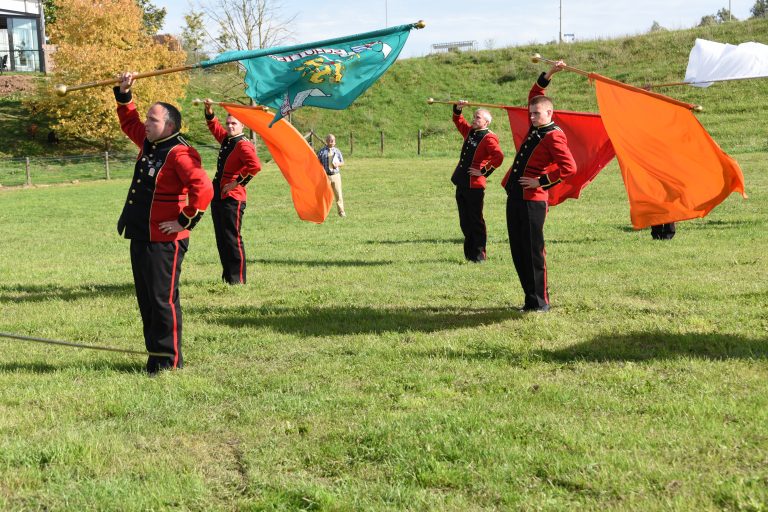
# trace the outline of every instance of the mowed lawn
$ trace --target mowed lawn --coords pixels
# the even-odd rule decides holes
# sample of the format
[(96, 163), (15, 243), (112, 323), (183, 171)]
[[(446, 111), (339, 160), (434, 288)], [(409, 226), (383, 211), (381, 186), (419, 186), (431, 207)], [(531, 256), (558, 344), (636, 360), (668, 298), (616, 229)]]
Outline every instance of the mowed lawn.
[[(550, 210), (545, 230), (553, 311), (547, 314), (518, 314), (522, 296), (507, 245), (501, 172), (491, 177), (486, 200), (490, 260), (484, 265), (464, 264), (451, 176), (455, 159), (350, 159), (342, 174), (348, 218), (331, 214), (322, 226), (300, 221), (293, 210), (287, 185), (273, 163), (251, 183), (244, 230), (248, 260), (248, 285), (231, 288), (221, 283), (210, 215), (194, 230), (182, 273), (185, 369), (149, 379), (143, 372), (144, 357), (0, 339), (0, 510), (351, 510), (765, 510), (768, 505), (768, 263), (765, 221), (768, 211), (768, 154), (735, 154), (744, 169), (749, 200), (734, 194), (705, 218), (679, 223), (676, 239), (664, 243), (631, 228), (626, 195), (614, 161), (582, 195)], [(0, 331), (142, 351), (141, 325), (133, 291), (127, 242), (114, 229), (129, 184), (126, 179), (0, 191)]]

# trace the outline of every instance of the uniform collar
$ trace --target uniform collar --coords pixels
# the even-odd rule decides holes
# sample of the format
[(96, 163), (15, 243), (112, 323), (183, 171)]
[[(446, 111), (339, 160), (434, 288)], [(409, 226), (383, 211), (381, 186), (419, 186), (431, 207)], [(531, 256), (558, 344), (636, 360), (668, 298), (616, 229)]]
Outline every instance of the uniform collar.
[(533, 131), (540, 133), (546, 133), (556, 128), (554, 121), (550, 121), (548, 124), (537, 127), (533, 127)]
[(179, 132), (175, 132), (175, 133), (165, 138), (157, 140), (153, 142), (146, 141), (154, 148), (161, 147), (165, 147), (175, 145), (180, 134)]

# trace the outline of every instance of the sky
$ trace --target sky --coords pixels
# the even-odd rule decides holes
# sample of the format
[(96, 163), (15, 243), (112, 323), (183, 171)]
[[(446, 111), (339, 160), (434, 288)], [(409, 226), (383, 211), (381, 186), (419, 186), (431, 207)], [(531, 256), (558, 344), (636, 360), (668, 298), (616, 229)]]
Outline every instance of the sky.
[[(285, 44), (306, 43), (425, 20), (426, 29), (413, 30), (401, 54), (401, 58), (425, 56), (430, 53), (432, 44), (461, 41), (475, 41), (478, 49), (497, 48), (534, 43), (544, 43), (558, 40), (561, 25), (566, 40), (590, 40), (646, 33), (655, 21), (666, 29), (683, 29), (696, 26), (703, 16), (716, 13), (721, 8), (730, 8), (737, 19), (747, 19), (756, 0), (484, 0), (476, 11), (471, 9), (473, 2), (453, 0), (325, 0), (321, 2), (305, 0), (281, 0), (284, 15), (298, 14), (292, 25), (293, 39)], [(183, 16), (192, 10), (189, 0), (152, 0), (153, 5), (167, 9), (164, 33), (179, 34), (184, 26)]]

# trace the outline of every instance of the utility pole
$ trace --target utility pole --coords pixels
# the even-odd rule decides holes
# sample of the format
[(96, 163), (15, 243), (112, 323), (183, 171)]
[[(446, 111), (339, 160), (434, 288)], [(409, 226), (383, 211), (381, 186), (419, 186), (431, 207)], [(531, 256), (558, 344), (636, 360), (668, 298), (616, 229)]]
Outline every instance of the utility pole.
[(562, 0), (560, 0), (559, 5), (559, 43), (562, 44), (563, 42), (562, 21)]
[[(43, 0), (38, 0), (37, 2), (39, 18), (39, 45), (40, 71), (47, 75), (47, 65), (45, 61), (45, 50), (47, 42), (46, 34), (46, 30), (44, 8)], [(25, 3), (25, 13), (26, 11), (26, 1)]]
[(389, 27), (388, 26), (388, 9), (387, 0), (385, 0), (385, 28)]

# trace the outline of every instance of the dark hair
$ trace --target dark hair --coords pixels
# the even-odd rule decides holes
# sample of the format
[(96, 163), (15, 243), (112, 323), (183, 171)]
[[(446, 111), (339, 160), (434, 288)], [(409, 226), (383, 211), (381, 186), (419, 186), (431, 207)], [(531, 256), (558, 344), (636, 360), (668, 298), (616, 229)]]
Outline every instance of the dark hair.
[(547, 103), (554, 108), (553, 102), (551, 98), (547, 96), (541, 95), (540, 96), (536, 96), (530, 100), (529, 105), (530, 106), (539, 105), (537, 104), (543, 103)]
[(156, 104), (161, 106), (166, 109), (166, 113), (165, 120), (173, 123), (175, 127), (175, 131), (180, 131), (182, 124), (182, 117), (180, 111), (174, 106), (168, 103), (162, 102), (157, 102)]

